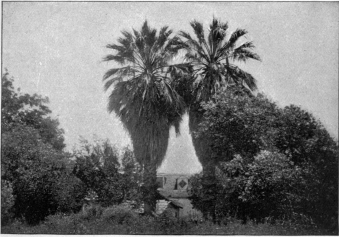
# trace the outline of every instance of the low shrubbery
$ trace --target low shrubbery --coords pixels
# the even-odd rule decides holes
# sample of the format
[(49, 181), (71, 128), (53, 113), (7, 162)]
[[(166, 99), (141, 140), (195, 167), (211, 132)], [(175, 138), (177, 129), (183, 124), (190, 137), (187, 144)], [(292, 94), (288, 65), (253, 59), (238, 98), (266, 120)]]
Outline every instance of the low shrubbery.
[(236, 234), (245, 235), (288, 235), (325, 234), (319, 230), (296, 225), (291, 222), (285, 222), (279, 221), (273, 225), (267, 222), (257, 224), (250, 222), (245, 225), (235, 219), (231, 218), (227, 221), (227, 225), (216, 225), (209, 221), (204, 221), (197, 223), (187, 220), (173, 218), (165, 213), (158, 217), (140, 216), (127, 207), (122, 205), (103, 208), (96, 205), (92, 205), (85, 210), (75, 214), (58, 214), (47, 217), (45, 221), (35, 226), (28, 225), (22, 222), (16, 221), (6, 226), (2, 227), (1, 232), (8, 234), (85, 234), (89, 235), (98, 234), (182, 234), (186, 235), (193, 234), (207, 234), (211, 235), (228, 234), (232, 235)]
[(132, 224), (137, 220), (138, 216), (138, 214), (131, 209), (125, 205), (119, 205), (117, 206), (109, 207), (104, 210), (102, 214), (102, 218), (105, 220), (109, 221), (113, 221), (119, 224)]

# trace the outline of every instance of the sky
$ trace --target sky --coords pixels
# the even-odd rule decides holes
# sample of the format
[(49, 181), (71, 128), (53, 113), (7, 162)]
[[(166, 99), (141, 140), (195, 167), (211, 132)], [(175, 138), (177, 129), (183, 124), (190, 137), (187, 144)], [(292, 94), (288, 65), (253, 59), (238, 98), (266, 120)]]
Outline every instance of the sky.
[[(102, 77), (107, 70), (116, 66), (112, 63), (103, 62), (102, 57), (113, 52), (104, 47), (110, 43), (115, 43), (123, 30), (139, 29), (146, 18), (151, 26), (157, 28), (167, 25), (176, 32), (182, 30), (192, 33), (189, 22), (197, 20), (203, 23), (206, 32), (213, 16), (224, 22), (228, 21), (231, 32), (240, 27), (248, 31), (247, 39), (256, 45), (255, 51), (262, 58), (262, 62), (255, 61), (239, 65), (257, 79), (259, 90), (281, 106), (292, 104), (298, 105), (310, 112), (323, 123), (333, 137), (338, 139), (338, 22), (339, 2), (333, 2), (3, 2), (2, 15), (2, 70), (6, 68), (15, 81), (15, 86), (20, 87), (23, 93), (36, 93), (49, 97), (53, 115), (59, 119), (61, 128), (65, 129), (65, 141), (70, 151), (82, 136), (91, 141), (95, 133), (98, 138), (108, 139), (119, 147), (131, 146), (130, 138), (119, 119), (113, 114), (108, 114), (106, 109), (107, 97), (103, 90)], [(202, 169), (195, 154), (188, 128), (188, 115), (183, 118), (180, 136), (175, 136), (174, 129), (170, 131), (171, 135), (165, 161), (157, 172), (174, 173), (196, 173)]]

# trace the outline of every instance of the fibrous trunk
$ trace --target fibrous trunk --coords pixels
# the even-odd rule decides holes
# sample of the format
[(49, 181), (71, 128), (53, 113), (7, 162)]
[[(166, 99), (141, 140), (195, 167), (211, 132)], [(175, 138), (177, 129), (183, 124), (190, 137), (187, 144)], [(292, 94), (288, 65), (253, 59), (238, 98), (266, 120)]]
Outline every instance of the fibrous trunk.
[(217, 192), (216, 176), (215, 171), (215, 163), (212, 161), (207, 163), (203, 169), (203, 173), (202, 184), (204, 192), (204, 205), (208, 208), (205, 217), (210, 218), (212, 218), (213, 222), (216, 222), (216, 212)]
[(154, 212), (155, 212), (156, 204), (157, 191), (156, 178), (156, 165), (151, 162), (152, 161), (148, 161), (144, 163), (143, 190), (144, 211), (145, 215), (151, 215), (153, 211)]
[(203, 112), (198, 109), (202, 108), (198, 105), (190, 109), (189, 116), (189, 125), (190, 131), (192, 135), (192, 139), (196, 154), (203, 168), (203, 177), (202, 182), (204, 193), (204, 201), (205, 209), (204, 214), (205, 218), (212, 218), (213, 221), (216, 222), (216, 198), (217, 194), (216, 181), (216, 177), (215, 170), (216, 164), (212, 156), (211, 144), (208, 138), (204, 136), (196, 136), (195, 133), (198, 132), (199, 127), (199, 123), (203, 121)]

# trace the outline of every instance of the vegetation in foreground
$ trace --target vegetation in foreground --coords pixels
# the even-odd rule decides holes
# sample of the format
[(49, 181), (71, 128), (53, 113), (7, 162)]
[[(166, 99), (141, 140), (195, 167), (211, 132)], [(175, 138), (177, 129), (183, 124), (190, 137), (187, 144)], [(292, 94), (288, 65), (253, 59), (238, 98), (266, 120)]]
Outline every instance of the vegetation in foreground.
[(165, 213), (159, 217), (141, 216), (121, 205), (112, 207), (102, 208), (98, 206), (94, 206), (77, 214), (58, 214), (50, 216), (43, 222), (36, 226), (32, 226), (19, 221), (16, 221), (9, 225), (2, 227), (1, 232), (11, 234), (85, 234), (89, 235), (96, 234), (170, 234), (197, 235), (197, 234), (220, 235), (314, 235), (325, 234), (329, 235), (334, 234), (325, 230), (318, 229), (313, 226), (288, 222), (276, 222), (274, 225), (268, 222), (256, 224), (253, 221), (243, 225), (239, 220), (231, 219), (225, 219), (222, 224), (217, 225), (210, 221), (201, 221), (198, 223), (185, 219), (174, 219)]

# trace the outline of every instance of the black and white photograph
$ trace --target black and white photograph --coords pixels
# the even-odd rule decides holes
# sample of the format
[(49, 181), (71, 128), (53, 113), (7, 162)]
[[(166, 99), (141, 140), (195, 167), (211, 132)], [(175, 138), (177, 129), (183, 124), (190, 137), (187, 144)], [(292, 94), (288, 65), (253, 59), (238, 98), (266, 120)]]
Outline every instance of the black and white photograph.
[(42, 235), (257, 235), (338, 235), (338, 108), (339, 2), (300, 2), (158, 1), (1, 1), (1, 234)]

